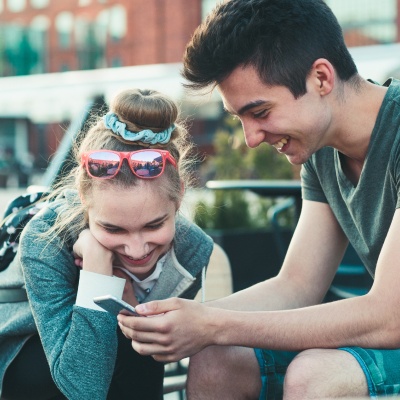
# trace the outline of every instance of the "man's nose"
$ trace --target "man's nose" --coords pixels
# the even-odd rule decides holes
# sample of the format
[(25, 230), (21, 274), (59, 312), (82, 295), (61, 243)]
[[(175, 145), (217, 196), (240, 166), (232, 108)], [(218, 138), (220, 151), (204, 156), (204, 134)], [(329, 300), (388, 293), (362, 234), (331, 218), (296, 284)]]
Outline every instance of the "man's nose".
[(242, 123), (245, 140), (246, 144), (249, 148), (253, 148), (257, 147), (262, 143), (264, 136), (264, 135), (260, 129), (256, 124), (252, 123)]

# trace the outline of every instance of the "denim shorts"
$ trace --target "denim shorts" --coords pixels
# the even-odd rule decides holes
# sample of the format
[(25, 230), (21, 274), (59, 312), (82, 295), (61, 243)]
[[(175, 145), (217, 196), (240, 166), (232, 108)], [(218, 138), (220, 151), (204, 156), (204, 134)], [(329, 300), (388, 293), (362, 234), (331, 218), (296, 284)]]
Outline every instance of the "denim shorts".
[(278, 351), (259, 349), (254, 349), (260, 368), (262, 387), (259, 398), (260, 400), (271, 399), (275, 400), (283, 398), (283, 383), (285, 374), (288, 366), (293, 359), (299, 352), (294, 352)]
[[(396, 395), (400, 394), (400, 349), (387, 350), (385, 349), (366, 349), (358, 347), (346, 347), (338, 349), (347, 352), (354, 356), (360, 365), (366, 377), (370, 397), (375, 398)], [(288, 366), (298, 352), (294, 352), (276, 351), (260, 349), (255, 349), (255, 353), (260, 367), (261, 378), (262, 382), (262, 388), (259, 399), (261, 400), (270, 399), (282, 399), (283, 395), (283, 383), (286, 370)]]

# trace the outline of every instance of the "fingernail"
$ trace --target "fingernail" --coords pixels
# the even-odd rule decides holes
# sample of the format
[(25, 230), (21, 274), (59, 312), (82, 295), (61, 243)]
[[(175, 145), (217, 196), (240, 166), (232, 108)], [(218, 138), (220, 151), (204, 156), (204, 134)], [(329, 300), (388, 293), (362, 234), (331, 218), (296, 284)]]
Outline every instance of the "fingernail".
[(146, 312), (147, 308), (145, 304), (140, 304), (136, 306), (135, 305), (135, 309), (140, 313)]

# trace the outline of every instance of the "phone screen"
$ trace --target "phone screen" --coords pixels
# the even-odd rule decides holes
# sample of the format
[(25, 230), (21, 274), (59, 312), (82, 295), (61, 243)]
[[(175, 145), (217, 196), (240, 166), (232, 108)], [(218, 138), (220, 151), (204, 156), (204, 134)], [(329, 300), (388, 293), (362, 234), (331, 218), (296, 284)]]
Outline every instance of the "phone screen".
[(110, 313), (116, 316), (120, 313), (127, 315), (140, 316), (140, 315), (136, 313), (135, 308), (129, 304), (115, 297), (110, 295), (105, 295), (107, 296), (102, 296), (93, 298), (93, 301), (99, 306)]

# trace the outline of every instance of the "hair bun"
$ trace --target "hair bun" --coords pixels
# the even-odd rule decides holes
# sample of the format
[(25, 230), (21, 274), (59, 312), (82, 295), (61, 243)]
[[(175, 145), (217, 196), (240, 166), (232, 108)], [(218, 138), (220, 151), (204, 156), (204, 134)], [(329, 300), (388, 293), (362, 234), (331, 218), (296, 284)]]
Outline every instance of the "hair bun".
[(178, 110), (176, 105), (172, 99), (165, 95), (153, 90), (130, 89), (119, 93), (111, 102), (110, 107), (110, 111), (117, 114), (119, 120), (126, 124), (127, 129), (134, 132), (146, 129), (150, 129), (155, 132), (163, 131), (175, 123), (178, 116)]

